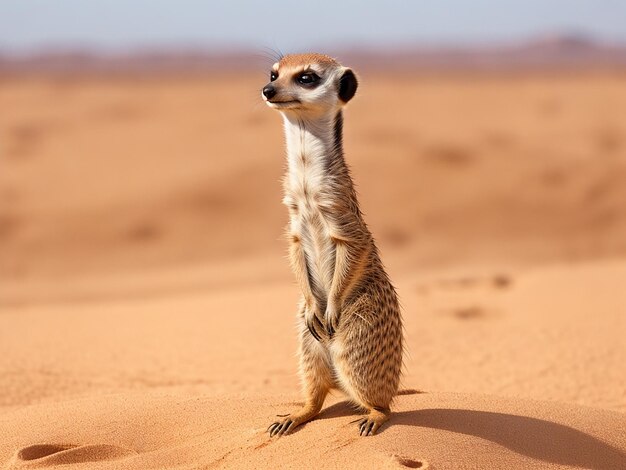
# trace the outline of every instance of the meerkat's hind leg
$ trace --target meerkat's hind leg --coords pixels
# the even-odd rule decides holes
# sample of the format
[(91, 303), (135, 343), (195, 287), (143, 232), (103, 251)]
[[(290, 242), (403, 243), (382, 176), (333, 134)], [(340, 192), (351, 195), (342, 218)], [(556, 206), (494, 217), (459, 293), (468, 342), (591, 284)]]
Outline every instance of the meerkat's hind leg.
[(369, 436), (374, 435), (379, 428), (389, 419), (390, 410), (376, 407), (369, 410), (368, 416), (366, 416), (358, 422), (359, 430), (359, 434), (362, 436)]
[(268, 429), (271, 437), (290, 433), (293, 429), (317, 416), (321, 410), (325, 399), (334, 382), (328, 352), (311, 333), (307, 327), (303, 312), (301, 312), (299, 325), (300, 333), (300, 374), (304, 387), (305, 404), (301, 409), (294, 413), (284, 416), (282, 420), (272, 423)]

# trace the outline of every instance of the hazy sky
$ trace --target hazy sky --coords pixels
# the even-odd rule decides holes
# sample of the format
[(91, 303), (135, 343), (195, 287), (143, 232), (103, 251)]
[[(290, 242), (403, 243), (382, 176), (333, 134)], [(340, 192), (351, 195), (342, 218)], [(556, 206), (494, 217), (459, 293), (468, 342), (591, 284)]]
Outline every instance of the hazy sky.
[(158, 0), (0, 0), (0, 50), (32, 49), (62, 45), (89, 46), (117, 49), (171, 45), (270, 47), (291, 51), (318, 46), (340, 47), (358, 45), (410, 44), (417, 42), (440, 43), (479, 42), (497, 40), (513, 40), (541, 33), (559, 31), (577, 31), (612, 41), (626, 41), (626, 0), (387, 0), (383, 1), (351, 0), (266, 0), (262, 1)]

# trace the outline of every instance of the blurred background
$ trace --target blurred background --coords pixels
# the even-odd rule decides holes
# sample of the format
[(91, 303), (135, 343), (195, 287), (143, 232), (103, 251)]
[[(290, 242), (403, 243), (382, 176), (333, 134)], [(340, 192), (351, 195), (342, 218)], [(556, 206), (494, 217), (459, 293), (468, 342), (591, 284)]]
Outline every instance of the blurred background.
[[(269, 3), (246, 1), (218, 4), (189, 0), (174, 3), (162, 1), (100, 2), (23, 0), (0, 5), (0, 303), (14, 304), (48, 296), (61, 298), (96, 295), (100, 285), (82, 286), (95, 276), (127, 276), (116, 290), (148, 289), (143, 273), (182, 267), (219, 268), (216, 283), (289, 278), (281, 235), (287, 215), (279, 203), (284, 158), (280, 117), (263, 106), (258, 92), (266, 82), (269, 67), (280, 53), (317, 50), (333, 55), (357, 70), (361, 83), (358, 99), (347, 110), (346, 147), (368, 219), (393, 270), (419, 270), (454, 264), (544, 263), (626, 255), (626, 97), (624, 71), (626, 64), (626, 5), (622, 2), (555, 1), (501, 2), (320, 2), (301, 4), (279, 0)], [(225, 267), (251, 259), (257, 268), (224, 272)], [(191, 284), (204, 286), (211, 281), (204, 273)], [(51, 289), (30, 289), (35, 282)]]
[[(565, 270), (588, 263), (624, 263), (626, 243), (626, 2), (615, 0), (599, 2), (566, 0), (409, 2), (405, 1), (223, 2), (142, 0), (105, 2), (20, 0), (0, 3), (0, 309), (7, 313), (31, 312), (25, 331), (51, 312), (93, 313), (105, 326), (123, 304), (122, 325), (135, 313), (171, 305), (171, 315), (185, 315), (185, 307), (166, 304), (174, 299), (225, 295), (250, 300), (266, 321), (290, 324), (297, 295), (282, 236), (288, 213), (280, 204), (284, 156), (281, 117), (261, 104), (260, 89), (267, 83), (269, 68), (280, 54), (314, 50), (332, 55), (356, 70), (361, 85), (345, 116), (345, 147), (364, 211), (391, 274), (405, 300), (409, 338), (420, 317), (442, 315), (441, 337), (449, 333), (448, 319), (489, 319), (494, 290), (448, 295), (446, 289), (473, 289), (484, 281), (496, 291), (517, 288), (517, 273), (557, 266)], [(58, 352), (58, 343), (32, 333), (38, 349), (58, 359), (54, 364), (5, 356), (5, 370), (15, 370), (0, 383), (17, 391), (5, 404), (27, 403), (55, 393), (175, 382), (182, 358), (143, 361), (123, 372), (58, 366), (72, 351)], [(570, 389), (550, 396), (620, 409), (626, 406), (623, 392), (616, 387), (624, 375), (612, 375), (614, 395)], [(427, 387), (485, 389), (462, 381), (468, 366), (461, 355), (448, 364), (448, 383), (439, 375)], [(205, 356), (226, 363), (216, 383), (252, 386), (242, 378), (248, 369), (235, 369), (219, 349)], [(550, 349), (554, 337), (538, 335), (556, 363), (567, 356), (576, 372), (578, 342), (562, 350)], [(254, 379), (259, 388), (295, 384), (291, 362), (271, 379)], [(545, 384), (544, 364), (539, 360), (528, 368), (528, 377), (543, 377), (523, 390), (560, 390)], [(420, 332), (415, 356), (439, 359), (442, 352)], [(610, 337), (594, 336), (598, 343), (610, 344), (607, 364), (618, 364), (624, 352)], [(555, 286), (554, 297), (585, 291), (586, 276), (571, 284)], [(250, 293), (277, 287), (287, 292), (283, 303)], [(599, 270), (593, 277), (621, 283), (625, 270)], [(497, 344), (492, 357), (521, 358), (523, 346), (503, 354), (504, 344)], [(495, 379), (490, 392), (520, 388), (515, 375), (506, 384)], [(106, 351), (130, 341), (124, 332), (101, 344)], [(196, 371), (189, 366), (187, 381), (199, 380), (210, 366), (203, 362)], [(86, 325), (80, 341), (94, 341), (98, 326)], [(435, 285), (444, 289), (431, 310), (427, 298)], [(236, 316), (251, 306), (226, 304), (225, 312)], [(80, 331), (66, 318), (60, 337)], [(281, 351), (293, 353), (295, 339), (288, 329), (289, 341)], [(611, 300), (620, 289), (612, 285), (602, 296)], [(158, 353), (161, 342), (143, 350)], [(116, 359), (107, 352), (102, 356), (112, 365)], [(245, 343), (229, 343), (230, 352)]]

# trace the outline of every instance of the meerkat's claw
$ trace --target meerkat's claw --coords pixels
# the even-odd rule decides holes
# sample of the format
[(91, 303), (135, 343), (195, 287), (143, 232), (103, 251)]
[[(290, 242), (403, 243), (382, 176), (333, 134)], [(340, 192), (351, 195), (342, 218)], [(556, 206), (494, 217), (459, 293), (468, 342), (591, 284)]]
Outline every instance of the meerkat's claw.
[(374, 435), (379, 428), (389, 419), (389, 410), (381, 408), (374, 407), (367, 416), (361, 419), (358, 424), (359, 428), (359, 434), (362, 436), (369, 436)]
[(338, 327), (338, 318), (332, 318), (328, 320), (328, 326), (327, 330), (330, 337), (332, 338), (336, 331)]
[(306, 325), (309, 331), (314, 338), (319, 342), (321, 342), (321, 337), (319, 333), (317, 331), (314, 325), (314, 322), (316, 322), (321, 331), (325, 331), (324, 330), (323, 326), (320, 321), (316, 316), (312, 316), (311, 318), (306, 320)]
[(308, 402), (298, 411), (285, 416), (282, 420), (272, 423), (268, 429), (270, 437), (279, 436), (290, 433), (299, 426), (307, 422), (316, 417), (319, 413), (328, 390), (323, 388), (314, 392), (310, 402)]
[(327, 326), (326, 331), (331, 338), (335, 333), (338, 327), (339, 321), (339, 311), (334, 307), (330, 303), (327, 307), (325, 317)]
[(375, 422), (375, 421), (368, 418), (364, 418), (359, 422), (360, 436), (369, 436), (374, 435), (377, 430), (381, 425)]
[(287, 418), (281, 422), (276, 422), (271, 424), (267, 431), (270, 435), (270, 437), (279, 436), (286, 434), (290, 431), (294, 423), (293, 419)]

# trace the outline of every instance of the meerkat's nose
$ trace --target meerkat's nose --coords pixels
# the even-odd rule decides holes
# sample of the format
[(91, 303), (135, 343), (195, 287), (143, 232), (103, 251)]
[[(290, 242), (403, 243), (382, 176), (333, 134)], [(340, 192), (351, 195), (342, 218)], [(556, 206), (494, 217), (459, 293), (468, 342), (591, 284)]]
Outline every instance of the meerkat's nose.
[(276, 91), (274, 87), (271, 85), (267, 85), (263, 88), (262, 92), (264, 96), (268, 99), (270, 99), (276, 95)]

